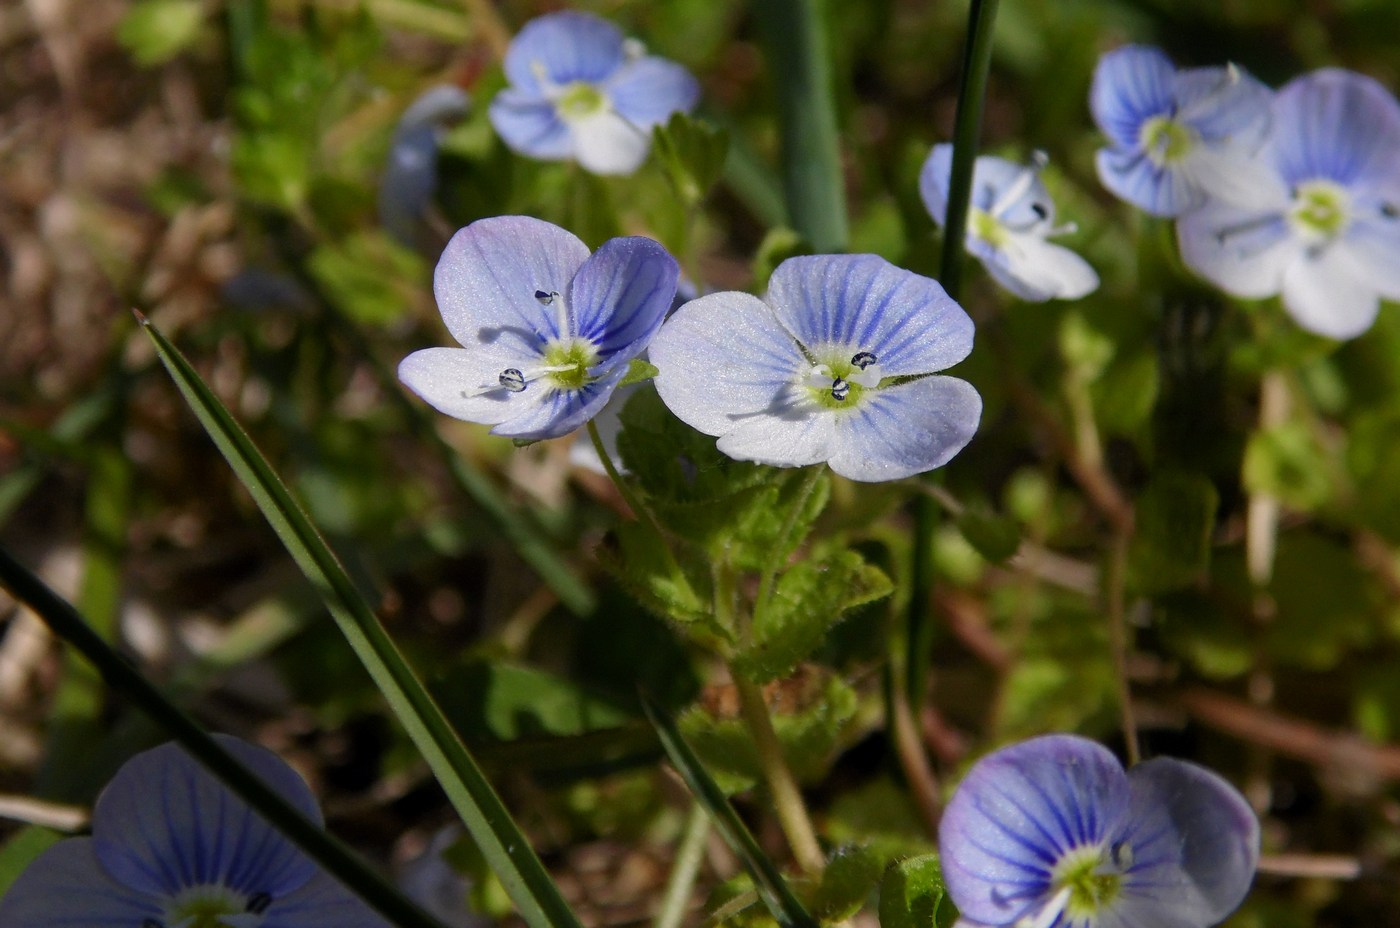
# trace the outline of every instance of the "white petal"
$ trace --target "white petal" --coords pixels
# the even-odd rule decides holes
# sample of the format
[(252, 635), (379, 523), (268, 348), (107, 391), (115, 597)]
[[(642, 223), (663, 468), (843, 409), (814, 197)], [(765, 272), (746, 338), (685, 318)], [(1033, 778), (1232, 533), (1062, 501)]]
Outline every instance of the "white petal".
[(1366, 278), (1384, 297), (1394, 300), (1400, 299), (1400, 221), (1387, 219), (1357, 220), (1347, 231), (1344, 239), (1333, 246), (1344, 248), (1363, 271)]
[(865, 394), (858, 408), (838, 418), (833, 454), (829, 460), (833, 471), (850, 479), (867, 482), (895, 480), (932, 470), (946, 463), (971, 440), (980, 420), (982, 404), (979, 394), (969, 383), (953, 377), (931, 376)]
[(500, 374), (507, 368), (521, 368), (521, 356), (482, 349), (462, 349), (438, 347), (414, 351), (399, 364), (398, 375), (402, 382), (441, 413), (468, 421), (492, 425), (528, 414), (532, 408), (542, 402), (548, 391), (543, 384), (531, 383), (521, 392), (512, 392), (498, 385)]
[(1253, 156), (1239, 147), (1213, 147), (1202, 144), (1196, 146), (1179, 167), (1190, 182), (1208, 195), (1243, 208), (1260, 210), (1285, 208), (1289, 191), (1270, 159)]
[(1008, 232), (1008, 242), (997, 252), (996, 259), (987, 263), (988, 269), (1002, 285), (1024, 299), (1035, 301), (1054, 299), (1078, 299), (1095, 290), (1099, 283), (1098, 275), (1090, 265), (1076, 253), (1034, 234)]
[(1379, 294), (1361, 267), (1344, 248), (1330, 247), (1314, 258), (1302, 257), (1288, 267), (1283, 277), (1282, 294), (1285, 308), (1301, 327), (1313, 333), (1340, 340), (1354, 338), (1370, 328), (1379, 310)]
[(574, 138), (575, 156), (582, 167), (595, 174), (608, 175), (628, 175), (634, 173), (645, 160), (650, 147), (650, 135), (628, 121), (614, 111), (606, 109), (593, 115), (570, 122), (570, 129)]
[(740, 421), (717, 441), (718, 450), (733, 458), (784, 467), (805, 466), (826, 461), (833, 455), (836, 430), (836, 415), (830, 411), (822, 410), (799, 392), (802, 388), (789, 386), (765, 412)]
[(1301, 256), (1302, 246), (1291, 233), (1284, 218), (1277, 213), (1247, 210), (1219, 201), (1213, 201), (1177, 221), (1177, 235), (1181, 256), (1188, 267), (1232, 295), (1257, 299), (1276, 295), (1281, 288), (1285, 269)]

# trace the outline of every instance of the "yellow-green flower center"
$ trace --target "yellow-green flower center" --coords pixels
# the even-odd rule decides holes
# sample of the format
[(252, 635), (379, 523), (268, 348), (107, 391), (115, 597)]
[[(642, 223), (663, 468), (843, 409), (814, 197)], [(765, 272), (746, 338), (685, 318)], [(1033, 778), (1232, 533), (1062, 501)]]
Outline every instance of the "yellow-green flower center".
[(1179, 162), (1193, 149), (1197, 141), (1197, 133), (1191, 128), (1163, 115), (1146, 120), (1139, 131), (1139, 142), (1148, 159), (1158, 168)]
[(555, 109), (563, 119), (582, 119), (599, 113), (607, 107), (607, 99), (594, 85), (584, 81), (575, 81), (565, 86), (555, 101)]
[(261, 922), (262, 916), (272, 899), (264, 893), (249, 898), (227, 887), (214, 885), (190, 887), (168, 900), (161, 928), (248, 928)]
[(1122, 876), (1115, 864), (1105, 868), (1107, 853), (1103, 846), (1093, 845), (1075, 849), (1060, 860), (1052, 873), (1052, 885), (1058, 890), (1068, 889), (1069, 893), (1064, 911), (1074, 919), (1095, 916), (1117, 898), (1121, 890)]
[(1351, 219), (1351, 200), (1347, 190), (1332, 181), (1319, 179), (1304, 182), (1296, 188), (1288, 216), (1294, 230), (1308, 240), (1319, 243), (1331, 240), (1344, 232)]
[(598, 351), (591, 341), (576, 337), (551, 341), (546, 345), (543, 355), (545, 372), (543, 377), (558, 389), (578, 390), (593, 380), (588, 371), (598, 360)]
[(821, 409), (844, 410), (857, 408), (865, 391), (879, 387), (881, 375), (877, 357), (869, 351), (832, 348), (827, 350), (816, 352), (818, 363), (807, 372), (802, 384), (812, 399)]
[(971, 207), (968, 216), (968, 232), (971, 236), (985, 241), (995, 248), (1001, 248), (1007, 243), (1009, 234), (1005, 227), (993, 216), (988, 212), (976, 207)]

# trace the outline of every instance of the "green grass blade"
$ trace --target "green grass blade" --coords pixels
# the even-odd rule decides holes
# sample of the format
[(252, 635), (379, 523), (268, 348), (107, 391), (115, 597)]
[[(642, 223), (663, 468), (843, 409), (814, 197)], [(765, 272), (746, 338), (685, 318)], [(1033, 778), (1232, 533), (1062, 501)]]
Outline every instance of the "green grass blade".
[(476, 843), (526, 922), (534, 928), (578, 928), (578, 921), (460, 738), (391, 640), (364, 597), (291, 494), (236, 421), (181, 354), (151, 323), (139, 316), (169, 373), (211, 438), (242, 481), (290, 553), (322, 597), (341, 630), (434, 773)]
[(719, 832), (737, 856), (752, 878), (759, 895), (772, 915), (783, 928), (815, 928), (817, 923), (794, 894), (771, 860), (762, 850), (723, 793), (708, 774), (665, 712), (644, 695), (641, 702), (648, 719), (655, 728), (665, 751), (696, 799), (705, 809)]
[(95, 632), (71, 605), (53, 592), (41, 580), (0, 547), (0, 584), (32, 609), (53, 631), (88, 659), (108, 686), (121, 693), (160, 725), (200, 763), (325, 869), (398, 928), (444, 928), (438, 921), (400, 893), (389, 881), (341, 842), (318, 826), (220, 746), (189, 716), (171, 702)]

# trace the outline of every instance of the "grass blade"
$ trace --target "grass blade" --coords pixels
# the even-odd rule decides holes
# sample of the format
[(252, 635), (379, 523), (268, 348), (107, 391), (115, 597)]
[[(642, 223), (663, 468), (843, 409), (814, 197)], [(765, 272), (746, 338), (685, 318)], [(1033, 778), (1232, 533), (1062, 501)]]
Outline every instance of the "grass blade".
[(322, 597), (341, 630), (430, 767), (476, 843), (526, 922), (534, 928), (577, 928), (579, 922), (452, 726), (391, 640), (369, 604), (291, 494), (250, 439), (185, 358), (145, 317), (138, 314), (162, 361), (191, 408), (305, 574)]
[(665, 712), (644, 695), (641, 702), (648, 719), (655, 728), (665, 751), (696, 799), (705, 809), (719, 832), (737, 856), (752, 878), (759, 895), (773, 916), (783, 928), (815, 928), (817, 923), (794, 894), (773, 863), (763, 851), (722, 792), (705, 770)]

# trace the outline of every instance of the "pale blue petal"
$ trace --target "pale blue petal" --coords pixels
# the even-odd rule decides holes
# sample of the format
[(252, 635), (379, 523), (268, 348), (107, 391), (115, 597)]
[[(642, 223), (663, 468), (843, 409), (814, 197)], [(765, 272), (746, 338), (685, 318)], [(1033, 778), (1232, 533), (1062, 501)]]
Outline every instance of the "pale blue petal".
[(502, 216), (479, 220), (458, 231), (446, 246), (434, 273), (434, 293), (445, 324), (459, 343), (470, 349), (508, 337), (521, 345), (540, 344), (559, 335), (554, 304), (544, 305), (535, 296), (536, 292), (567, 294), (573, 277), (589, 256), (588, 248), (574, 235), (549, 223), (526, 216)]
[(1201, 205), (1205, 199), (1202, 193), (1192, 186), (1183, 172), (1157, 166), (1139, 149), (1101, 148), (1096, 154), (1095, 163), (1100, 182), (1111, 192), (1123, 200), (1153, 215), (1167, 217), (1182, 215)]
[(1275, 97), (1272, 144), (1279, 171), (1291, 186), (1310, 179), (1325, 178), (1351, 188), (1392, 183), (1400, 165), (1400, 106), (1379, 83), (1363, 75), (1337, 69), (1322, 69), (1298, 78), (1283, 87)]
[(665, 248), (648, 237), (623, 237), (609, 240), (583, 264), (574, 278), (569, 293), (579, 335), (590, 340), (597, 347), (603, 365), (624, 364), (643, 352), (660, 327), (675, 296), (679, 274), (679, 265)]
[(424, 92), (405, 110), (395, 130), (378, 190), (377, 204), (380, 224), (399, 241), (410, 244), (414, 241), (422, 214), (428, 206), (436, 189), (440, 123), (463, 115), (468, 110), (469, 98), (461, 88), (451, 84), (435, 86)]
[(1074, 252), (1033, 233), (1006, 232), (1006, 241), (982, 260), (984, 265), (998, 283), (1019, 297), (1031, 301), (1044, 301), (1052, 299), (1080, 299), (1097, 289), (1099, 282), (1098, 274), (1084, 259)]
[(1361, 269), (1362, 275), (1379, 292), (1388, 299), (1400, 300), (1400, 220), (1379, 215), (1375, 218), (1357, 219), (1347, 228), (1344, 239), (1335, 245), (1349, 252)]
[(801, 387), (786, 385), (774, 398), (762, 415), (739, 420), (717, 441), (717, 448), (728, 456), (736, 459), (783, 467), (809, 466), (828, 460), (835, 451), (837, 426), (834, 414), (816, 407)]
[(1174, 91), (1179, 119), (1193, 128), (1208, 142), (1230, 139), (1240, 143), (1257, 143), (1269, 125), (1273, 92), (1243, 69), (1212, 67), (1185, 69), (1175, 74)]
[(975, 764), (949, 802), (940, 827), (940, 852), (944, 878), (954, 902), (966, 918), (991, 924), (1008, 924), (1046, 900), (1051, 870), (1068, 850), (1100, 842), (1119, 831), (1129, 804), (1129, 783), (1116, 759), (1103, 747), (1080, 737), (1057, 735), (1031, 739), (995, 752)]
[(612, 23), (590, 14), (567, 11), (542, 16), (528, 22), (511, 42), (504, 61), (505, 72), (512, 86), (539, 99), (544, 95), (537, 72), (542, 72), (553, 85), (563, 85), (576, 81), (601, 83), (622, 65), (624, 58), (622, 33)]
[[(293, 845), (173, 742), (140, 754), (125, 763), (99, 797), (93, 812), (94, 851), (105, 870), (122, 884), (150, 894), (167, 894), (192, 885), (221, 884), (251, 895), (264, 891), (277, 898), (308, 881), (316, 866)], [(215, 735), (222, 746), (319, 826), (321, 819), (313, 794), (295, 771), (270, 751), (229, 736)]]
[(341, 884), (319, 870), (310, 881), (295, 891), (283, 897), (275, 897), (266, 911), (261, 928), (389, 928), (389, 924)]
[(1220, 201), (1211, 201), (1201, 208), (1182, 217), (1177, 224), (1178, 243), (1184, 264), (1231, 295), (1256, 299), (1272, 296), (1280, 292), (1286, 267), (1301, 257), (1303, 247), (1290, 233), (1286, 220), (1276, 212), (1243, 209)]
[(932, 376), (864, 393), (858, 407), (837, 417), (837, 430), (829, 463), (833, 471), (849, 479), (867, 482), (894, 480), (922, 473), (944, 465), (970, 441), (978, 427), (982, 406), (980, 395), (968, 382), (952, 377)]
[(811, 366), (767, 304), (748, 294), (724, 291), (691, 300), (675, 311), (650, 344), (649, 359), (659, 370), (654, 382), (663, 401), (676, 416), (697, 430), (718, 437), (743, 422), (763, 416), (788, 386), (803, 377)]
[(515, 152), (543, 160), (564, 160), (573, 156), (574, 141), (567, 125), (559, 117), (554, 104), (511, 89), (506, 89), (497, 94), (490, 105), (489, 114), (493, 126), (506, 144)]
[(1333, 339), (1344, 340), (1359, 336), (1371, 327), (1379, 311), (1380, 295), (1363, 267), (1347, 249), (1335, 244), (1316, 253), (1303, 251), (1284, 270), (1281, 289), (1284, 307), (1293, 319), (1305, 330)]
[(514, 392), (500, 385), (501, 374), (510, 367), (520, 370), (525, 377), (530, 365), (544, 363), (538, 354), (499, 349), (497, 345), (483, 345), (472, 349), (434, 347), (413, 352), (400, 363), (397, 374), (401, 382), (440, 412), (462, 420), (486, 424), (495, 424), (529, 414), (528, 410), (543, 401), (550, 386), (532, 377), (523, 391)]
[(1153, 117), (1171, 114), (1174, 101), (1175, 69), (1166, 55), (1156, 48), (1129, 44), (1104, 54), (1097, 64), (1091, 85), (1090, 100), (1091, 111), (1097, 124), (1115, 147), (1133, 150), (1140, 149), (1140, 134), (1142, 123)]
[(953, 146), (945, 142), (934, 146), (921, 169), (919, 179), (919, 188), (921, 197), (927, 210), (936, 223), (942, 228), (946, 220), (946, 212)]
[(144, 893), (113, 880), (97, 861), (91, 838), (74, 838), (60, 841), (36, 857), (0, 898), (0, 924), (7, 928), (111, 928), (118, 925), (139, 928), (145, 919), (159, 918), (162, 913), (159, 897)]
[(827, 346), (874, 353), (885, 376), (918, 375), (942, 370), (962, 360), (971, 352), (974, 326), (970, 318), (937, 281), (903, 270), (874, 255), (822, 255), (787, 259), (771, 276), (767, 300), (779, 322), (802, 344), (815, 351)]
[[(970, 206), (989, 212), (998, 205), (1007, 189), (1021, 180), (1028, 168), (1024, 165), (998, 157), (983, 155), (974, 161)], [(942, 143), (933, 147), (920, 172), (920, 196), (933, 219), (941, 226), (945, 223), (947, 198), (953, 150), (952, 144)], [(1037, 176), (1018, 199), (1010, 204), (1001, 205), (997, 215), (1005, 222), (1019, 226), (1027, 226), (1040, 222), (1053, 222), (1054, 205), (1042, 180)]]
[(626, 376), (626, 366), (618, 366), (605, 372), (596, 380), (578, 389), (546, 389), (537, 401), (503, 421), (491, 430), (493, 434), (524, 440), (539, 440), (562, 437), (582, 426), (605, 406), (620, 381)]
[(613, 75), (604, 89), (614, 108), (621, 116), (634, 124), (647, 130), (656, 125), (665, 123), (674, 112), (690, 112), (698, 102), (700, 91), (698, 83), (687, 69), (669, 60), (653, 56), (647, 56), (628, 62)]

